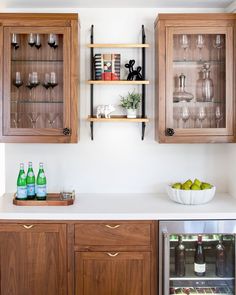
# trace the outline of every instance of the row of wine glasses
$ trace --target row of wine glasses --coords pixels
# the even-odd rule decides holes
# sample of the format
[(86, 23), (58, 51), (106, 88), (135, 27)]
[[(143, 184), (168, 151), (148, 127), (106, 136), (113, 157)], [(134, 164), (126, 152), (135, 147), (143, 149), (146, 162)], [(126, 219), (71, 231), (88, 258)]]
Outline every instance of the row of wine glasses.
[[(181, 35), (179, 40), (181, 48), (184, 49), (184, 60), (186, 60), (186, 51), (190, 46), (190, 39), (188, 35), (187, 34), (183, 34)], [(213, 43), (213, 47), (217, 49), (218, 51), (218, 61), (220, 58), (220, 49), (223, 48), (224, 44), (224, 38), (221, 34), (217, 34), (214, 39)], [(196, 37), (196, 47), (198, 48), (199, 52), (199, 59), (201, 62), (202, 58), (202, 49), (204, 48), (205, 44), (205, 36), (201, 34), (198, 34)]]
[[(44, 81), (41, 84), (47, 89), (56, 87), (58, 85), (57, 80), (56, 73), (54, 72), (49, 73), (45, 73)], [(28, 77), (28, 81), (27, 81), (25, 86), (31, 90), (33, 88), (37, 87), (40, 83), (39, 79), (38, 75), (39, 76), (37, 72), (31, 72), (33, 73), (29, 73)], [(20, 88), (24, 83), (22, 79), (21, 74), (20, 72), (16, 72), (15, 77), (15, 81), (14, 79), (13, 83), (15, 87)]]
[[(210, 127), (214, 128), (212, 127), (220, 128), (220, 123), (223, 119), (223, 114), (222, 110), (219, 106), (215, 106), (217, 107), (210, 110), (207, 110), (207, 108), (203, 106), (201, 106), (198, 108), (193, 108), (191, 109), (187, 106), (182, 106), (179, 111), (175, 111), (174, 114), (174, 120), (175, 120), (177, 124), (177, 128), (180, 128), (179, 124), (180, 118), (183, 122), (183, 128), (187, 128), (187, 122), (190, 120), (194, 121), (193, 122), (193, 128), (197, 128), (197, 127), (203, 128), (203, 124), (206, 119), (208, 118), (210, 122)], [(198, 121), (199, 122), (199, 126), (197, 125)]]
[[(38, 49), (40, 49), (42, 46), (41, 39), (41, 35), (39, 34), (29, 33), (28, 36), (27, 40), (30, 47), (34, 47), (34, 46)], [(48, 36), (48, 38), (47, 42), (50, 47), (55, 49), (58, 48), (59, 44), (59, 39), (57, 34), (50, 33)], [(13, 33), (11, 39), (11, 43), (14, 49), (17, 50), (20, 46), (20, 41), (19, 34)]]
[(46, 120), (50, 128), (54, 128), (57, 120), (59, 121), (59, 124), (62, 120), (62, 114), (57, 113), (53, 112), (49, 112), (44, 114), (42, 114), (38, 112), (34, 112), (22, 113), (14, 112), (12, 113), (11, 114), (11, 118), (12, 126), (15, 128), (19, 128), (20, 124), (23, 121), (21, 120), (29, 119), (32, 128), (37, 128), (37, 123), (40, 117), (41, 117)]

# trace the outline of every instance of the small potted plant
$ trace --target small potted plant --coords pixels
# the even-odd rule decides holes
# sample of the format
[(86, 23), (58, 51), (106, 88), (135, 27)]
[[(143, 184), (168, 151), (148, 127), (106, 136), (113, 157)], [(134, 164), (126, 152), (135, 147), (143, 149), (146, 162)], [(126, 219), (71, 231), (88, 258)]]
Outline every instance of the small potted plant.
[(121, 106), (126, 109), (127, 113), (127, 118), (136, 118), (137, 116), (137, 110), (139, 107), (141, 99), (141, 94), (137, 93), (136, 93), (133, 91), (132, 93), (128, 92), (128, 95), (124, 96), (126, 97), (121, 96)]

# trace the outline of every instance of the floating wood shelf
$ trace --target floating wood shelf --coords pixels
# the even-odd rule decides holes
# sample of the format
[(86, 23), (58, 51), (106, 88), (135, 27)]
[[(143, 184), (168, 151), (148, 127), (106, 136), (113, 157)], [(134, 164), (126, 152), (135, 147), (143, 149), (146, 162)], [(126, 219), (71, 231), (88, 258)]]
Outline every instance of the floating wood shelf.
[(112, 44), (88, 44), (87, 46), (90, 48), (148, 48), (149, 46), (149, 44), (114, 44), (110, 43)]
[(87, 120), (91, 122), (136, 122), (140, 123), (144, 122), (145, 123), (149, 122), (149, 119), (147, 118), (128, 118), (125, 116), (113, 116), (110, 118), (99, 118), (88, 116), (88, 118)]
[(147, 80), (138, 81), (134, 80), (136, 81), (124, 80), (88, 80), (88, 84), (105, 85), (105, 84), (107, 85), (111, 84), (118, 85), (124, 84), (122, 85), (136, 85), (147, 84), (145, 85), (149, 84), (149, 81)]

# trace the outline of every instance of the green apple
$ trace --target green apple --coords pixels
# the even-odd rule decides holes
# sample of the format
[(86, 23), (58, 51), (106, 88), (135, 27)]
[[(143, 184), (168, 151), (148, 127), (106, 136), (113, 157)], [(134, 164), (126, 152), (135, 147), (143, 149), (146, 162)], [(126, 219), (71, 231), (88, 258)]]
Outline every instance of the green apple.
[(202, 183), (201, 186), (202, 191), (203, 190), (207, 189), (211, 189), (212, 187), (212, 185), (208, 183)]
[(187, 185), (187, 186), (191, 187), (192, 183), (193, 184), (191, 180), (192, 179), (189, 179), (183, 183), (183, 185)]
[(202, 182), (196, 178), (194, 181), (194, 185), (195, 184), (200, 187), (201, 187)]
[(201, 190), (201, 187), (194, 183), (193, 185), (192, 183), (191, 190)]
[(181, 187), (182, 190), (190, 190), (190, 186), (187, 184), (182, 184)]
[(172, 188), (177, 189), (181, 189), (181, 183), (174, 183), (172, 186)]

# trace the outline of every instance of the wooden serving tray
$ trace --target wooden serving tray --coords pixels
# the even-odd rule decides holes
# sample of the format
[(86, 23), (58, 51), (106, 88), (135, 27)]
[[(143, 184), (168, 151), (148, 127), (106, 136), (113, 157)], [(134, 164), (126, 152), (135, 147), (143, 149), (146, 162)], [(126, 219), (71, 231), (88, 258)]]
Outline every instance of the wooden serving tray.
[(30, 200), (20, 200), (16, 199), (16, 194), (14, 194), (13, 203), (14, 205), (21, 206), (66, 206), (73, 205), (75, 197), (73, 193), (72, 196), (72, 198), (68, 199), (61, 199), (61, 197), (60, 193), (48, 193), (46, 199), (47, 200), (36, 200), (38, 199)]

